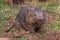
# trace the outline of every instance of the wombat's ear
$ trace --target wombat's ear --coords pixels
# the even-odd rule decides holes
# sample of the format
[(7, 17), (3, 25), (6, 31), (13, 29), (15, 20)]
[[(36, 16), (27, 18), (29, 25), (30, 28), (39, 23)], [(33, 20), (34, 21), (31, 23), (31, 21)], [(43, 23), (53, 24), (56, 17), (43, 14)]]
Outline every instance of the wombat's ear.
[(42, 10), (45, 14), (46, 10), (46, 9), (42, 8)]
[(29, 8), (29, 14), (30, 16), (33, 12), (34, 14), (35, 8), (31, 7), (29, 7)]

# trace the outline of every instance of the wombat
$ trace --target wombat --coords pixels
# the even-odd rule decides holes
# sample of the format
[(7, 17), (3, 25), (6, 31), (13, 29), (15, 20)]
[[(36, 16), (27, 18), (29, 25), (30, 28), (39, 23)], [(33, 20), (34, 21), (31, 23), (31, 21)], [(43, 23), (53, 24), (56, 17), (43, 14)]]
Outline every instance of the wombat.
[[(16, 23), (18, 29), (20, 30), (24, 29), (22, 30), (33, 32), (41, 32), (43, 30), (41, 30), (44, 26), (46, 20), (45, 19), (45, 12), (42, 8), (29, 6), (28, 6), (21, 8), (19, 12), (16, 17), (15, 23)], [(11, 28), (12, 28), (12, 27), (11, 26)]]

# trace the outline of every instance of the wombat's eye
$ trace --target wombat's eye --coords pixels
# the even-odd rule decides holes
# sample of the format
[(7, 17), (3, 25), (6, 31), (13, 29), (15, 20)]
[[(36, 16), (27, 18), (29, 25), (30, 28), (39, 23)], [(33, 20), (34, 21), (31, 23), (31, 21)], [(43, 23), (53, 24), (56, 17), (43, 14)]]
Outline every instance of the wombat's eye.
[(33, 15), (36, 16), (36, 14)]

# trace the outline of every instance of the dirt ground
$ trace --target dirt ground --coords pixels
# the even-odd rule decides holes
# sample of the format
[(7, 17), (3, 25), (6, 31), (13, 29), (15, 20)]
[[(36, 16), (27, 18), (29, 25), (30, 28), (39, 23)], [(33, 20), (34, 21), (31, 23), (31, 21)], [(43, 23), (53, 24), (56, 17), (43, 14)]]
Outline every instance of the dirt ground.
[[(26, 40), (60, 40), (60, 33), (50, 33), (52, 34), (48, 34), (43, 38), (38, 38), (38, 37), (34, 35), (34, 36), (29, 34), (25, 34), (24, 37), (28, 39)], [(15, 38), (0, 38), (0, 40), (18, 40)]]
[(43, 39), (46, 40), (60, 40), (60, 33), (51, 33), (53, 34), (49, 34)]
[[(23, 31), (18, 31), (15, 29), (14, 31), (14, 29), (7, 33), (5, 31), (4, 34), (0, 35), (1, 36), (0, 40), (17, 40), (17, 38), (21, 38), (24, 37), (25, 39), (26, 40), (60, 40), (60, 33), (58, 33), (52, 32), (54, 33), (50, 32), (49, 31), (51, 30), (47, 28), (47, 29), (49, 33), (46, 33), (47, 34), (43, 33), (46, 34), (42, 36), (44, 37), (39, 37), (43, 34), (34, 33), (31, 33)], [(49, 22), (54, 22), (55, 20), (51, 18), (54, 18), (48, 15), (50, 14), (47, 14), (46, 17), (50, 19), (46, 19), (49, 20), (51, 21)], [(3, 29), (7, 29), (5, 28), (9, 26), (7, 26)], [(11, 21), (12, 20), (8, 21), (11, 22)], [(50, 25), (45, 25), (48, 26)], [(18, 39), (21, 40), (23, 39)]]

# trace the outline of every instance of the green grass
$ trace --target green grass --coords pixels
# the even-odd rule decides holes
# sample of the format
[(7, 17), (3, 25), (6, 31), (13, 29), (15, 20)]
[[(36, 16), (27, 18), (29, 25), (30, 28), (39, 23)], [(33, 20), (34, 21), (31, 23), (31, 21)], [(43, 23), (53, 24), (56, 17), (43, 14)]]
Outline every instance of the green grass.
[(2, 20), (6, 18), (5, 15), (1, 14), (0, 15), (0, 19), (2, 19)]
[(8, 24), (7, 21), (2, 21), (1, 24), (3, 26), (7, 25)]
[(17, 40), (28, 40), (24, 37), (20, 38), (17, 38)]
[(59, 3), (57, 2), (50, 2), (48, 6), (52, 7), (56, 6), (54, 7), (59, 6)]
[(58, 28), (60, 28), (60, 22), (57, 23)]
[(46, 10), (51, 10), (55, 13), (57, 10), (56, 9), (59, 5), (59, 3), (57, 2), (50, 2), (49, 5), (46, 6)]

